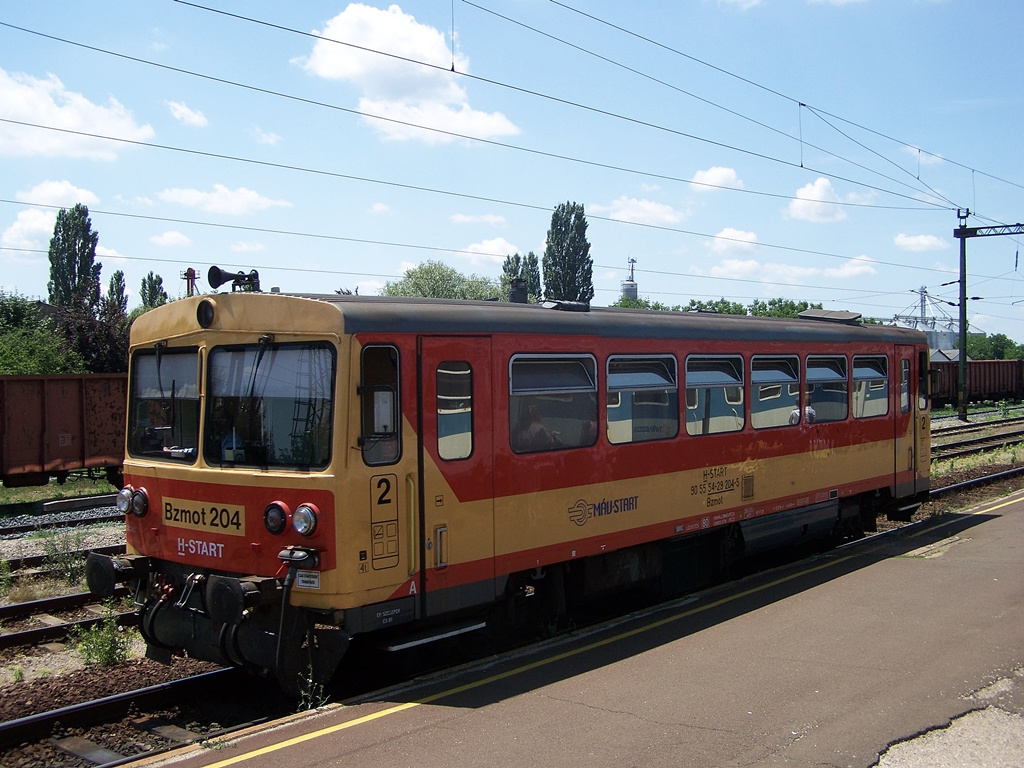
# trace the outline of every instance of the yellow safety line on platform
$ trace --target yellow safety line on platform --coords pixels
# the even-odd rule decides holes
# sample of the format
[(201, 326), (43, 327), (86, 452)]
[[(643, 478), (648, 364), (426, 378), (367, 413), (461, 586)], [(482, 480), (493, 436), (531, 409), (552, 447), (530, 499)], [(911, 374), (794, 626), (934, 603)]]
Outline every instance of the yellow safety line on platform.
[(844, 562), (854, 557), (848, 555), (750, 589), (618, 634), (503, 672), (403, 704), (397, 705), (371, 714), (305, 734), (208, 765), (206, 768), (223, 768), (315, 739), (445, 698), (530, 671), (652, 630), (774, 587), (786, 582)]
[[(768, 589), (789, 581), (844, 562), (855, 556), (848, 555), (781, 578), (734, 595), (720, 599), (630, 630), (525, 665), (428, 696), (415, 701), (398, 705), (349, 721), (324, 728), (206, 766), (206, 768), (225, 768), (264, 755), (407, 710), (505, 679), (635, 636)], [(994, 506), (981, 508), (967, 514), (972, 515), (988, 514), (1021, 501), (1021, 498), (1011, 498)], [(934, 526), (928, 526), (910, 535), (915, 536), (955, 523), (956, 517)]]

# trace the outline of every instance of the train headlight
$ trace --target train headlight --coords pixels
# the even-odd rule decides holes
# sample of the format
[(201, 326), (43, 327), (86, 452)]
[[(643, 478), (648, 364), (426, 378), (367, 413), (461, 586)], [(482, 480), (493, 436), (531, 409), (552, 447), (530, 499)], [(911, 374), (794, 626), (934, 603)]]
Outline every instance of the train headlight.
[(265, 526), (270, 533), (276, 535), (282, 533), (286, 528), (289, 515), (289, 508), (285, 503), (278, 501), (274, 501), (269, 504), (265, 510), (264, 515), (264, 522)]
[(314, 533), (316, 529), (318, 520), (318, 511), (315, 505), (303, 503), (297, 507), (292, 517), (292, 524), (295, 529), (300, 535), (308, 537)]
[(139, 488), (134, 491), (131, 496), (131, 512), (138, 517), (142, 517), (147, 513), (149, 504), (148, 495), (144, 488)]
[(128, 514), (131, 509), (132, 496), (134, 489), (129, 485), (121, 489), (117, 494), (115, 503), (118, 510), (121, 514)]
[(216, 303), (211, 299), (207, 298), (200, 301), (197, 307), (197, 320), (200, 326), (204, 329), (208, 329), (214, 322), (216, 311)]

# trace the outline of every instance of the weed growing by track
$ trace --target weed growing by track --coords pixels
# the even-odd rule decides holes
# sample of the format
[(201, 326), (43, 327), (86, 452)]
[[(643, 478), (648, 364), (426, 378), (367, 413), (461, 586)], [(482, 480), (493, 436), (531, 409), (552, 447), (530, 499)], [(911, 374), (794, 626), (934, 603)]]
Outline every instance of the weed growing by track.
[(57, 528), (38, 532), (38, 536), (42, 542), (47, 567), (51, 569), (55, 577), (70, 585), (80, 584), (84, 577), (85, 561), (79, 552), (83, 547), (87, 531), (81, 528)]
[(87, 629), (74, 631), (71, 636), (76, 648), (86, 663), (106, 667), (110, 667), (125, 663), (129, 656), (131, 645), (131, 636), (118, 624), (115, 612), (114, 600), (104, 602), (105, 612), (103, 620), (100, 624)]

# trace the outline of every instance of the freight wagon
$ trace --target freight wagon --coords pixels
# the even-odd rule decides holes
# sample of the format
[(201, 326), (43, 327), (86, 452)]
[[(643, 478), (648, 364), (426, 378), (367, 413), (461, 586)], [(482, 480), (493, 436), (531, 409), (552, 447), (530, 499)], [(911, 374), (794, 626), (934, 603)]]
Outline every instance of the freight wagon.
[[(1024, 398), (1024, 360), (970, 360), (968, 363), (966, 397), (968, 403), (1005, 400), (1019, 400)], [(930, 368), (939, 372), (933, 388), (933, 403), (935, 407), (958, 404), (959, 376), (959, 363), (955, 361), (931, 362)]]
[(90, 469), (103, 470), (112, 484), (121, 486), (121, 467), (123, 462), (127, 375), (121, 374), (100, 374), (35, 376), (0, 376), (0, 474), (6, 487), (45, 485), (52, 477), (62, 481), (73, 470)]

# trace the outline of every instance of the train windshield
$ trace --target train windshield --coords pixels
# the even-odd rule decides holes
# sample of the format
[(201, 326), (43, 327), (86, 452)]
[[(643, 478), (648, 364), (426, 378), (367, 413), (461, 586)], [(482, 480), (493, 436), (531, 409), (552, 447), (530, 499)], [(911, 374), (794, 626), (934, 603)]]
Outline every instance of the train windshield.
[(208, 357), (204, 458), (212, 466), (290, 467), (304, 469), (324, 469), (330, 462), (335, 368), (335, 347), (325, 343), (275, 344), (268, 335), (255, 345), (213, 348)]
[(158, 344), (151, 350), (139, 350), (133, 355), (130, 394), (128, 437), (128, 451), (131, 456), (165, 459), (192, 463), (196, 460), (199, 434), (198, 353), (197, 348), (179, 349), (167, 349), (165, 344)]

